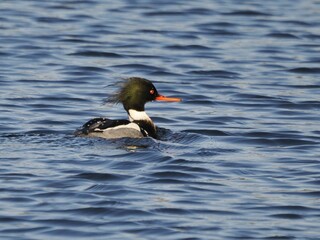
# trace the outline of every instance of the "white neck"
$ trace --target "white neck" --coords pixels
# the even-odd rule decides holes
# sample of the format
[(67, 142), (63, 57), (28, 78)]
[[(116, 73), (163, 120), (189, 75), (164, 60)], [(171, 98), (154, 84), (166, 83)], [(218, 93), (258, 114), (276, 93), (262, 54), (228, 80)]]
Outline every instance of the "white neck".
[(150, 117), (147, 115), (145, 111), (138, 111), (131, 109), (130, 108), (128, 112), (129, 116), (129, 120), (132, 122), (135, 121), (144, 120), (148, 121), (152, 121)]

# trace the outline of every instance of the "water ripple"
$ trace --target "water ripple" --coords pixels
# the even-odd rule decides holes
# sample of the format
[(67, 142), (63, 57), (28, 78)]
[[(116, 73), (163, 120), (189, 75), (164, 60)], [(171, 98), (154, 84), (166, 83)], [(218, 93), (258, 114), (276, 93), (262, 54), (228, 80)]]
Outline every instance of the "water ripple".
[(110, 52), (94, 51), (80, 51), (78, 52), (77, 52), (69, 54), (70, 55), (78, 56), (91, 57), (100, 57), (113, 58), (117, 58), (122, 57), (124, 56), (116, 53)]
[[(1, 23), (0, 76), (0, 150), (1, 154), (0, 171), (0, 239), (169, 239), (318, 239), (320, 165), (319, 94), (319, 22), (318, 5), (314, 0), (297, 1), (245, 1), (240, 4), (233, 0), (210, 1), (204, 0), (196, 1), (116, 1), (78, 0), (58, 1), (1, 1), (0, 16)], [(146, 104), (146, 110), (159, 129), (159, 139), (124, 139), (112, 140), (75, 137), (72, 132), (92, 117), (128, 118), (122, 106), (102, 104), (103, 100), (115, 91), (119, 79), (133, 76), (144, 77), (153, 81), (161, 94), (183, 98), (181, 103), (154, 102)]]

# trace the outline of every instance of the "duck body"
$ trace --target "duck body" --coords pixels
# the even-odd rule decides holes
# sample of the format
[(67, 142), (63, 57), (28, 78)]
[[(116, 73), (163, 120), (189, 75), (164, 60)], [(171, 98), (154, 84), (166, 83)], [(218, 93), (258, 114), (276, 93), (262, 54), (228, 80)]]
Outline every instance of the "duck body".
[(145, 136), (144, 134), (138, 125), (127, 120), (113, 120), (106, 118), (101, 117), (99, 118), (95, 118), (90, 120), (82, 126), (81, 130), (76, 131), (76, 135), (81, 136), (95, 137), (106, 138), (121, 138), (125, 137), (136, 138), (140, 138)]
[(158, 94), (157, 90), (149, 80), (141, 78), (134, 77), (126, 80), (118, 93), (109, 98), (109, 102), (118, 103), (122, 103), (128, 115), (128, 120), (113, 120), (102, 117), (91, 119), (75, 132), (75, 135), (79, 136), (96, 137), (112, 139), (113, 138), (122, 138), (126, 137), (131, 138), (137, 138), (148, 137), (157, 138), (157, 128), (149, 116), (146, 114), (144, 106), (146, 102), (153, 101), (166, 101), (177, 102), (182, 100), (178, 98), (169, 98)]
[(132, 121), (121, 119), (123, 120), (113, 120), (103, 117), (95, 118), (90, 120), (82, 126), (82, 128), (76, 131), (76, 135), (81, 136), (95, 137), (108, 138), (121, 138), (125, 137), (134, 138), (150, 137), (157, 138), (156, 128), (153, 123), (141, 120)]

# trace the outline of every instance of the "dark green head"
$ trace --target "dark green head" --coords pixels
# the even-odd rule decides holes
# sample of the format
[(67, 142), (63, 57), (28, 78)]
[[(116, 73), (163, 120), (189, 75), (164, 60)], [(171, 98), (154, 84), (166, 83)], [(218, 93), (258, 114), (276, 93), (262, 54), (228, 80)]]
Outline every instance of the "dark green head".
[(123, 84), (118, 93), (108, 99), (108, 102), (112, 102), (117, 103), (121, 102), (123, 105), (126, 111), (129, 111), (130, 109), (138, 111), (144, 111), (144, 107), (147, 102), (156, 100), (159, 101), (177, 102), (182, 100), (179, 98), (171, 98), (160, 95), (155, 87), (152, 82), (146, 79), (137, 77), (132, 77), (125, 80)]
[(133, 109), (139, 111), (144, 111), (144, 107), (145, 103), (151, 101), (156, 100), (156, 99), (159, 95), (155, 87), (152, 83), (152, 82), (146, 79), (142, 78), (135, 77), (131, 77), (131, 78), (126, 79), (123, 85), (120, 90), (114, 97), (116, 102), (121, 102), (126, 110)]

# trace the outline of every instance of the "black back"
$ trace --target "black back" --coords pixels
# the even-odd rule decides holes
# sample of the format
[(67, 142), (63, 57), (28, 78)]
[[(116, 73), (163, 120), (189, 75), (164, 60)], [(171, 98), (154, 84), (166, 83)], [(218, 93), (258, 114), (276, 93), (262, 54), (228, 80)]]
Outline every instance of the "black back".
[(116, 126), (129, 124), (131, 122), (128, 120), (111, 120), (107, 118), (103, 118), (102, 117), (98, 118), (95, 118), (90, 120), (82, 126), (83, 127), (76, 132), (79, 132), (86, 135), (92, 132), (101, 132), (107, 129), (108, 128), (116, 127)]

